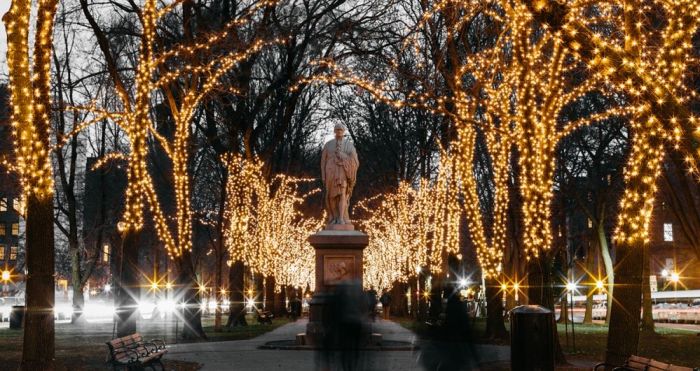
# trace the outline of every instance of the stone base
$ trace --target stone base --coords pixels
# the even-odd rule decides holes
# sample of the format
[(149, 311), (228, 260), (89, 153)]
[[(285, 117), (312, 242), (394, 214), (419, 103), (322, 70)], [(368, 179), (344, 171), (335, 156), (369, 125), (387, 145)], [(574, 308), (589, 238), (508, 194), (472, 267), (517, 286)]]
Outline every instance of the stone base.
[(350, 224), (327, 224), (324, 229), (325, 230), (346, 231), (353, 231), (354, 229), (354, 225), (349, 223)]
[(359, 285), (358, 290), (361, 290), (363, 273), (363, 249), (368, 245), (369, 239), (367, 235), (354, 229), (351, 223), (343, 225), (330, 225), (335, 228), (353, 228), (349, 229), (322, 230), (310, 236), (308, 240), (315, 250), (315, 267), (316, 277), (315, 293), (309, 304), (309, 322), (307, 326), (306, 335), (303, 340), (306, 345), (317, 346), (323, 344), (324, 332), (324, 324), (337, 319), (329, 318), (324, 318), (324, 307), (333, 294), (333, 292), (338, 285), (351, 283)]

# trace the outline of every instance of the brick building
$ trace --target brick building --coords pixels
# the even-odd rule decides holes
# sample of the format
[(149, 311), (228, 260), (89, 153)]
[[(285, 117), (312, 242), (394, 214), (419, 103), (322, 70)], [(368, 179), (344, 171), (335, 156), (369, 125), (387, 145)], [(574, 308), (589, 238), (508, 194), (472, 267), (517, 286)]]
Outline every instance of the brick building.
[[(693, 247), (682, 231), (680, 223), (671, 209), (663, 198), (663, 192), (660, 196), (654, 211), (650, 232), (651, 243), (650, 252), (650, 275), (656, 277), (658, 291), (667, 290), (700, 289), (700, 261)], [(675, 282), (674, 273), (678, 275), (678, 283)]]
[[(20, 249), (20, 241), (23, 230), (23, 223), (19, 211), (21, 207), (20, 202), (19, 180), (0, 163), (0, 272), (9, 271), (12, 275), (11, 281), (16, 282), (20, 281), (17, 276), (22, 274), (22, 255)], [(11, 129), (9, 119), (9, 92), (5, 85), (0, 85), (0, 157), (11, 163), (13, 158)], [(17, 290), (17, 285), (2, 279), (2, 286), (3, 296)]]

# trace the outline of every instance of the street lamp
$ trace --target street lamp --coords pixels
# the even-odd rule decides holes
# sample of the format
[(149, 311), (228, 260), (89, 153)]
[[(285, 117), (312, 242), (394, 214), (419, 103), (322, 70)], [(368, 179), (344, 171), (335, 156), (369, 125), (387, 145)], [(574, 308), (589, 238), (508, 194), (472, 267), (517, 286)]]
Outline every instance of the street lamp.
[(468, 281), (466, 278), (461, 278), (459, 281), (460, 287), (462, 287), (463, 288), (467, 286), (469, 282)]
[(2, 281), (4, 281), (6, 283), (10, 280), (11, 276), (11, 272), (7, 270), (3, 270), (5, 271), (2, 271)]
[(680, 277), (678, 273), (674, 271), (675, 272), (672, 272), (670, 276), (670, 281), (675, 284), (674, 285), (678, 283), (680, 281)]
[(573, 297), (577, 287), (575, 282), (568, 281), (566, 285), (566, 288), (570, 296), (570, 300), (571, 306), (570, 304), (571, 317), (572, 337), (573, 351), (576, 352), (575, 339), (575, 332), (574, 309), (574, 302)]

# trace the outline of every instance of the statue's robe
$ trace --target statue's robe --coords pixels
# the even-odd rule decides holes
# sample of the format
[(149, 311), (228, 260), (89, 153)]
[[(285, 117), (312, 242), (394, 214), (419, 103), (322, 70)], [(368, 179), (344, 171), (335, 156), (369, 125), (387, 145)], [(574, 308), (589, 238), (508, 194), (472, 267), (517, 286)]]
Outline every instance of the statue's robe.
[(323, 148), (321, 161), (324, 179), (326, 203), (328, 205), (332, 202), (336, 202), (336, 197), (340, 196), (345, 198), (346, 204), (344, 210), (338, 210), (342, 215), (329, 215), (329, 221), (337, 220), (341, 218), (345, 223), (349, 223), (349, 214), (347, 208), (347, 204), (355, 184), (357, 172), (359, 165), (358, 156), (353, 144), (350, 140), (344, 138), (340, 141), (334, 139), (326, 143)]

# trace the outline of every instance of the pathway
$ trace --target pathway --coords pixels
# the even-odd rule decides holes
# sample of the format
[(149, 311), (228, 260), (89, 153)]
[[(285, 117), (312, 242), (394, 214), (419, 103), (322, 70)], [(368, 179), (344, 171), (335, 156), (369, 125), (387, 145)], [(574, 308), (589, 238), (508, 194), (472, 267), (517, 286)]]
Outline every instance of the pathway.
[[(203, 364), (202, 370), (271, 371), (276, 370), (300, 370), (307, 371), (315, 369), (315, 351), (285, 350), (260, 350), (259, 346), (269, 341), (294, 339), (296, 334), (305, 331), (307, 320), (300, 320), (280, 327), (254, 339), (235, 341), (180, 344), (169, 346), (169, 352), (166, 358)], [(387, 371), (391, 370), (412, 371), (418, 371), (423, 369), (416, 363), (419, 352), (403, 351), (372, 351), (364, 353), (364, 357), (370, 371)], [(372, 331), (382, 333), (384, 338), (389, 340), (414, 341), (414, 334), (408, 330), (391, 321), (377, 320)], [(478, 347), (482, 361), (493, 362), (506, 361), (509, 357), (509, 348), (502, 346), (483, 345)]]

